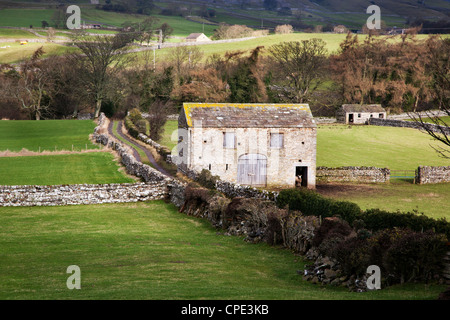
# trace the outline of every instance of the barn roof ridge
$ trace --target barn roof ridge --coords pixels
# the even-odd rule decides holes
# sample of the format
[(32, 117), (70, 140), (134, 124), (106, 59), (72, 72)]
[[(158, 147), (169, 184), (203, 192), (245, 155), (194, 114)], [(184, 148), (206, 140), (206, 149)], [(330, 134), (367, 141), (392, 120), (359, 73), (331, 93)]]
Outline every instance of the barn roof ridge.
[(296, 104), (254, 103), (184, 103), (183, 107), (187, 125), (192, 128), (194, 118), (203, 122), (202, 126), (209, 127), (316, 127), (310, 108), (308, 104)]

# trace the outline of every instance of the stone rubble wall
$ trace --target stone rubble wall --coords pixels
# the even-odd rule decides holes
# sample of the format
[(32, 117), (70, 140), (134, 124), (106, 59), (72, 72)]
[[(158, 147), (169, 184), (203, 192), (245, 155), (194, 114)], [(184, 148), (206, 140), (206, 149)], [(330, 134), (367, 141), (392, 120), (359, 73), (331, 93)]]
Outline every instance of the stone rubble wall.
[[(369, 125), (382, 126), (398, 127), (407, 128), (411, 128), (420, 130), (424, 130), (421, 124), (414, 121), (408, 121), (398, 120), (386, 119), (370, 118), (368, 123)], [(450, 128), (426, 123), (428, 124), (424, 124), (425, 127), (433, 132), (437, 133), (441, 133), (443, 129), (444, 134), (450, 135)]]
[(141, 201), (160, 200), (165, 198), (167, 193), (166, 185), (156, 182), (151, 183), (117, 184), (89, 185), (91, 184), (70, 185), (56, 185), (44, 186), (32, 185), (10, 186), (0, 186), (0, 206), (48, 206), (71, 205), (118, 203), (136, 202)]
[(323, 182), (347, 182), (370, 183), (382, 183), (389, 182), (390, 178), (390, 170), (386, 168), (368, 167), (354, 167), (348, 166), (350, 167), (327, 168), (329, 167), (317, 167), (316, 170), (317, 180)]
[(446, 183), (450, 182), (450, 166), (433, 167), (429, 166), (419, 166), (417, 173), (416, 180), (418, 184), (427, 184)]

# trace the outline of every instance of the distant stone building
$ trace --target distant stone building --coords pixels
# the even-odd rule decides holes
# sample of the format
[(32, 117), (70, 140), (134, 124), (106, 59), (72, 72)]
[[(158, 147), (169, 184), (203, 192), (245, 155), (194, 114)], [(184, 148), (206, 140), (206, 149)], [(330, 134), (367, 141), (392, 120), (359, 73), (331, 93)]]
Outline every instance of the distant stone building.
[(188, 42), (204, 42), (211, 41), (211, 39), (204, 34), (202, 33), (193, 33), (186, 37), (185, 41)]
[(336, 118), (337, 122), (341, 123), (352, 124), (366, 124), (370, 118), (377, 118), (386, 119), (387, 115), (386, 111), (378, 104), (365, 105), (353, 104), (344, 104), (336, 113)]
[(207, 169), (214, 175), (218, 175), (223, 180), (240, 184), (260, 187), (271, 186), (293, 187), (297, 185), (315, 189), (316, 177), (316, 125), (308, 104), (241, 104), (201, 103), (185, 103), (179, 117), (179, 129), (178, 134), (181, 141), (178, 145), (179, 159), (178, 167), (180, 171), (185, 172), (191, 170), (199, 172), (203, 169)]
[(334, 27), (333, 32), (339, 34), (347, 33), (348, 31), (348, 30), (345, 26), (341, 25), (339, 25)]

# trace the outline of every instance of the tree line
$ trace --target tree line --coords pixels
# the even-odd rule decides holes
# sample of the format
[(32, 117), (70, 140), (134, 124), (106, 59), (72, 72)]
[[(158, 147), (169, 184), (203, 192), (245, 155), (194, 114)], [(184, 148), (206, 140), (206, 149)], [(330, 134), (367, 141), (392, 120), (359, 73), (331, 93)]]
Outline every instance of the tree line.
[(283, 42), (267, 47), (260, 46), (248, 51), (231, 51), (224, 54), (212, 54), (207, 58), (199, 46), (182, 46), (170, 49), (163, 60), (155, 64), (152, 50), (145, 51), (139, 55), (127, 53), (128, 45), (134, 40), (133, 33), (120, 33), (114, 36), (96, 36), (80, 34), (73, 39), (78, 51), (62, 56), (54, 56), (43, 59), (43, 49), (37, 50), (31, 58), (18, 66), (0, 65), (0, 117), (14, 119), (47, 119), (76, 117), (78, 112), (92, 111), (96, 118), (102, 110), (110, 116), (122, 117), (133, 107), (161, 118), (168, 113), (175, 113), (184, 101), (207, 102), (271, 103), (309, 103), (315, 116), (334, 116), (336, 108), (345, 103), (379, 103), (391, 113), (432, 109), (448, 109), (450, 96), (449, 65), (450, 40), (435, 35), (421, 41), (413, 35), (404, 35), (394, 38), (369, 35), (361, 39), (358, 35), (349, 33), (337, 52), (329, 53), (325, 41), (316, 38), (300, 41)]

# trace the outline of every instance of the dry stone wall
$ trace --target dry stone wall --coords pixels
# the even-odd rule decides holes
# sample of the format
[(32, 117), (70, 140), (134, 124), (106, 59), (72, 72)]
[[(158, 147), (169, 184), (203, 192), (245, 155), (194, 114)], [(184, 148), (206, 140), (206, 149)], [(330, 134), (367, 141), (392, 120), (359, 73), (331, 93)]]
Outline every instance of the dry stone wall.
[[(394, 120), (390, 119), (386, 119), (370, 118), (369, 121), (369, 125), (382, 126), (398, 127), (418, 129), (419, 130), (423, 130), (422, 125), (413, 121)], [(425, 127), (433, 132), (440, 133), (443, 131), (446, 135), (450, 134), (450, 129), (447, 127), (440, 126), (433, 124), (424, 124)]]
[(327, 182), (347, 182), (370, 183), (382, 183), (390, 181), (390, 170), (386, 168), (368, 167), (352, 167), (347, 167), (330, 168), (326, 167), (317, 167), (316, 172), (318, 181)]
[(39, 186), (35, 185), (11, 186), (0, 186), (0, 206), (48, 206), (71, 205), (94, 204), (117, 203), (136, 202), (141, 201), (160, 200), (165, 198), (167, 193), (166, 185), (156, 182), (151, 183), (117, 184), (89, 185), (91, 184)]
[(428, 184), (443, 183), (450, 182), (450, 166), (433, 167), (429, 166), (420, 166), (417, 171), (416, 181), (420, 184)]

